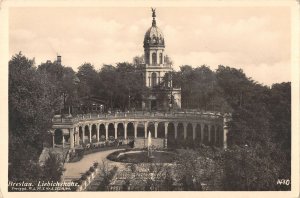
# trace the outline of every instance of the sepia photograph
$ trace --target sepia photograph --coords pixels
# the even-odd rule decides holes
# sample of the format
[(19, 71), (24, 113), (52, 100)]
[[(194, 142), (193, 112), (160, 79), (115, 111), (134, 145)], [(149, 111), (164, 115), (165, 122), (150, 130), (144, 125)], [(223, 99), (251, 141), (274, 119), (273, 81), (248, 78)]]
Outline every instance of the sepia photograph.
[[(74, 192), (147, 192), (151, 191), (168, 192), (194, 192), (198, 197), (207, 192), (270, 192), (291, 193), (299, 183), (299, 117), (299, 51), (293, 43), (295, 18), (295, 7), (300, 5), (295, 1), (277, 1), (273, 4), (244, 4), (242, 0), (235, 4), (216, 1), (212, 4), (186, 3), (182, 1), (155, 3), (140, 1), (116, 4), (100, 2), (96, 4), (77, 5), (55, 3), (50, 6), (41, 3), (36, 5), (10, 4), (5, 7), (3, 1), (0, 12), (6, 14), (7, 36), (7, 54), (6, 67), (0, 75), (6, 78), (7, 102), (7, 129), (3, 128), (7, 143), (7, 158), (1, 165), (8, 172), (0, 176), (7, 181), (5, 186), (1, 185), (1, 191), (14, 196), (22, 196), (22, 192)], [(282, 194), (283, 198), (293, 194)], [(298, 54), (295, 60), (293, 53)]]

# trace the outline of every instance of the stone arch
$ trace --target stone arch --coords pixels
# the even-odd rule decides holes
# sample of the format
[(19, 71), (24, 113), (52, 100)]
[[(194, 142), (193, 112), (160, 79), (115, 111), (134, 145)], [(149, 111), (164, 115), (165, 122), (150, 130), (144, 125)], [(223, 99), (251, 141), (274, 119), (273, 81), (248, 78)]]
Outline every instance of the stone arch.
[(156, 52), (153, 52), (152, 55), (152, 65), (157, 65), (157, 56)]
[(204, 126), (204, 138), (203, 143), (206, 145), (208, 145), (209, 141), (208, 143), (209, 130), (208, 132), (208, 126), (206, 123)]
[[(151, 133), (151, 137), (153, 138), (155, 135), (155, 126), (153, 122), (149, 122), (147, 128), (147, 133), (149, 133), (150, 130)], [(146, 135), (148, 136), (148, 134)]]
[(184, 128), (183, 123), (178, 123), (177, 129), (178, 131), (177, 138), (180, 139), (184, 139)]
[(193, 127), (191, 123), (188, 123), (187, 126), (187, 135), (186, 139), (189, 140), (193, 140)]
[(100, 124), (99, 128), (99, 132), (100, 140), (104, 141), (102, 140), (106, 139), (106, 135), (105, 124)]
[(164, 138), (165, 136), (165, 129), (164, 122), (160, 122), (158, 123), (157, 132), (157, 138)]
[(115, 137), (114, 128), (114, 124), (113, 123), (109, 123), (108, 128), (108, 137)]
[(63, 136), (63, 131), (60, 129), (56, 129), (54, 132), (54, 137), (55, 135), (54, 140), (55, 144), (62, 144)]
[(93, 124), (92, 127), (91, 132), (92, 138), (92, 142), (97, 142), (97, 129), (96, 124)]
[(157, 84), (157, 75), (154, 71), (151, 75), (151, 79), (152, 87), (156, 86)]
[(170, 122), (168, 125), (168, 131), (167, 136), (168, 140), (171, 139), (175, 139), (175, 127), (174, 123)]
[(125, 136), (124, 125), (123, 123), (118, 123), (117, 128), (117, 137), (119, 138), (123, 138), (124, 140)]
[(145, 136), (144, 131), (145, 133), (144, 127), (145, 127), (143, 123), (138, 123), (137, 130), (137, 137), (140, 138), (144, 138)]
[[(84, 141), (84, 136), (83, 127), (81, 126), (79, 126), (79, 134), (80, 142), (83, 143)], [(82, 137), (83, 137), (83, 138), (82, 139)]]
[(89, 142), (89, 126), (87, 125), (85, 125), (84, 130), (84, 143)]
[(131, 122), (130, 121), (127, 125), (127, 137), (130, 138), (134, 138), (134, 124)]

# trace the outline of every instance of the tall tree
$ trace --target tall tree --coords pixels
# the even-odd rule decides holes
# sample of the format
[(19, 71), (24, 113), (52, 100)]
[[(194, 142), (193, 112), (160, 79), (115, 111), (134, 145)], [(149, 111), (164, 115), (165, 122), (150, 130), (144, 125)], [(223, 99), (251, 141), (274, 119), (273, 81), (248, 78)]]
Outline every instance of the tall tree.
[[(50, 80), (36, 70), (33, 59), (29, 59), (20, 53), (12, 57), (12, 58), (9, 62), (9, 165), (9, 179), (13, 181), (16, 180), (23, 180), (25, 181), (36, 176), (35, 171), (35, 163), (37, 160), (42, 149), (44, 141), (51, 124), (51, 119), (58, 104), (55, 93), (57, 90)], [(27, 176), (31, 174), (31, 178)]]

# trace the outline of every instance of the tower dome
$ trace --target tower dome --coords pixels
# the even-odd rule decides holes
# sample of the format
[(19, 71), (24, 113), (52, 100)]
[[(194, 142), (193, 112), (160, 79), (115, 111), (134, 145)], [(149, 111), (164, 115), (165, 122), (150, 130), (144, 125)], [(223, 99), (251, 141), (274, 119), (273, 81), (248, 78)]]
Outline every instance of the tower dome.
[(165, 47), (164, 38), (162, 31), (156, 26), (156, 22), (155, 17), (156, 17), (155, 10), (151, 10), (153, 11), (152, 18), (153, 16), (152, 25), (147, 31), (146, 31), (144, 39), (144, 47), (154, 47), (158, 46), (161, 47)]

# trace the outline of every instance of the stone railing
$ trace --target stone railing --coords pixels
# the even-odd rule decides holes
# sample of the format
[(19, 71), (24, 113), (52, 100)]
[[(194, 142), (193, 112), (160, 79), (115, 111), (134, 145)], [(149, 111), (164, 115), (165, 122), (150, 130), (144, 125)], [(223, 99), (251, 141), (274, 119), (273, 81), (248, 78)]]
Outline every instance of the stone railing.
[[(94, 179), (99, 172), (99, 168), (97, 163), (97, 165), (94, 164), (94, 165), (90, 167), (90, 168), (83, 176), (85, 177), (81, 177), (78, 181), (80, 181), (79, 185), (76, 190), (77, 191), (84, 191), (90, 184)], [(89, 172), (89, 174), (85, 174), (88, 172)], [(92, 172), (91, 170), (92, 168)]]
[(128, 118), (129, 119), (151, 119), (156, 118), (160, 119), (181, 118), (189, 119), (192, 118), (203, 118), (210, 119), (223, 118), (222, 114), (218, 112), (213, 112), (195, 111), (189, 110), (191, 111), (187, 111), (165, 112), (122, 112), (107, 114), (79, 114), (73, 117), (71, 115), (67, 116), (64, 116), (56, 115), (52, 120), (53, 123), (75, 123), (79, 121), (81, 121), (103, 119), (103, 120)]

